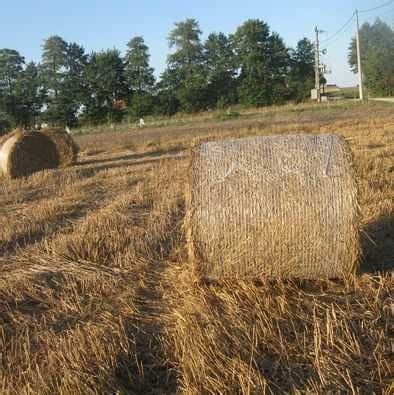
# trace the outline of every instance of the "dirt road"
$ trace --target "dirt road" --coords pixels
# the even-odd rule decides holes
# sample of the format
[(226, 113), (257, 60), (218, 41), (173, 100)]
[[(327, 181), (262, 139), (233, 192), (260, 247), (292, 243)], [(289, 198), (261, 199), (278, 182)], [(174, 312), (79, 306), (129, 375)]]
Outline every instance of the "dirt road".
[(379, 101), (393, 103), (394, 105), (394, 99), (392, 96), (391, 98), (387, 97), (385, 98), (370, 98), (369, 100)]

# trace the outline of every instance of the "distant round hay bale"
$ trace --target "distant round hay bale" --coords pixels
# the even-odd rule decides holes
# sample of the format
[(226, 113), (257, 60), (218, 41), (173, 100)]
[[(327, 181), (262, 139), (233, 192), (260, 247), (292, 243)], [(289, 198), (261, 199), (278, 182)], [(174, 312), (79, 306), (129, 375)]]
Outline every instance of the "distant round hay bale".
[(50, 138), (56, 146), (58, 154), (60, 167), (66, 167), (75, 163), (76, 162), (79, 149), (78, 145), (76, 144), (71, 135), (64, 130), (60, 128), (53, 128), (51, 129), (42, 129), (40, 132), (44, 134)]
[(28, 132), (17, 130), (8, 135), (1, 145), (0, 156), (0, 167), (2, 175), (13, 178), (30, 175), (35, 172), (46, 169), (57, 168), (59, 161), (57, 151), (53, 142), (45, 135), (39, 132)]
[(281, 135), (203, 143), (192, 151), (190, 188), (188, 196), (188, 240), (189, 252), (201, 275), (207, 279), (242, 278), (301, 278), (308, 279), (348, 277), (356, 271), (359, 252), (357, 186), (355, 181), (350, 151), (345, 140), (337, 135), (324, 134), (320, 135)]

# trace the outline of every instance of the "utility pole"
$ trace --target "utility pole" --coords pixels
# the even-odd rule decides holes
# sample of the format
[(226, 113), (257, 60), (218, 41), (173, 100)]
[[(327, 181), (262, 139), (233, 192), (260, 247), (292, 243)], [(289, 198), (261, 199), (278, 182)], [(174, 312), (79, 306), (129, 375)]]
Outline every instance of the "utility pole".
[(317, 26), (315, 28), (316, 37), (315, 48), (315, 87), (317, 94), (317, 102), (319, 103), (321, 102), (320, 83), (320, 57), (319, 36), (319, 30)]
[(356, 33), (357, 53), (358, 70), (359, 84), (359, 98), (362, 102), (364, 100), (363, 87), (363, 79), (361, 61), (360, 41), (359, 28), (359, 21), (358, 10), (355, 11), (356, 19)]

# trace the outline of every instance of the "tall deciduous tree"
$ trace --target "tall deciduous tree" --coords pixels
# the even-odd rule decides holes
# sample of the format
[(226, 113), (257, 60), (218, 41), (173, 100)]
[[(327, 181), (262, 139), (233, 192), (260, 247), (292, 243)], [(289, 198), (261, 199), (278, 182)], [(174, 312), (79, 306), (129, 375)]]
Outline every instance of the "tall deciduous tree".
[(91, 54), (86, 70), (85, 76), (87, 85), (88, 95), (85, 102), (85, 115), (90, 122), (97, 123), (105, 121), (119, 121), (122, 117), (124, 112), (122, 106), (118, 105), (119, 101), (125, 100), (127, 96), (127, 88), (124, 76), (124, 65), (118, 50), (114, 49)]
[[(371, 93), (375, 95), (391, 96), (394, 95), (394, 30), (387, 24), (379, 19), (377, 19), (374, 24), (364, 23), (360, 30), (360, 40), (364, 80), (366, 86)], [(358, 72), (357, 62), (356, 39), (353, 38), (350, 45), (348, 57), (349, 63), (354, 73)]]
[(287, 74), (289, 62), (288, 50), (279, 35), (270, 33), (270, 29), (266, 23), (260, 20), (249, 20), (242, 24), (237, 30), (233, 37), (234, 46), (239, 72), (239, 92), (241, 103), (255, 106), (268, 105), (284, 101), (287, 88)]
[(234, 55), (230, 39), (224, 33), (211, 33), (208, 37), (204, 45), (204, 53), (205, 73), (208, 85), (208, 103), (214, 107), (218, 105), (221, 106), (234, 103), (236, 101), (235, 82), (235, 78), (236, 72)]
[(314, 45), (309, 39), (304, 38), (298, 42), (296, 48), (291, 51), (289, 87), (290, 98), (299, 102), (307, 99), (310, 95), (310, 91), (314, 86), (315, 82), (314, 57)]

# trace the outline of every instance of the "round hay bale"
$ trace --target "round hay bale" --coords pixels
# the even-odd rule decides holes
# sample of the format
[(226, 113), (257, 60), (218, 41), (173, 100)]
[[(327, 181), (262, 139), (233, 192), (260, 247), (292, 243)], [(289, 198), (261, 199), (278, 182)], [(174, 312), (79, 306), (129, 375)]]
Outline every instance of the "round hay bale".
[(5, 177), (6, 175), (3, 171), (3, 161), (2, 148), (6, 141), (10, 139), (12, 137), (18, 134), (24, 133), (24, 130), (20, 129), (21, 128), (17, 128), (12, 131), (0, 137), (0, 177)]
[(354, 273), (357, 265), (359, 252), (357, 186), (355, 181), (350, 151), (345, 140), (337, 135), (326, 134), (322, 135), (281, 135), (203, 143), (192, 151), (190, 188), (188, 196), (188, 240), (189, 252), (201, 275), (207, 279), (242, 278), (299, 278), (310, 279), (347, 277)]
[(44, 129), (40, 131), (51, 139), (55, 145), (57, 149), (59, 160), (59, 167), (66, 167), (75, 163), (76, 162), (79, 149), (78, 145), (76, 144), (71, 135), (64, 130), (59, 128), (55, 128), (51, 129)]
[(0, 152), (0, 168), (3, 175), (12, 178), (31, 175), (33, 173), (41, 170), (55, 168), (58, 166), (59, 162), (57, 151), (53, 142), (45, 135), (39, 132), (26, 132), (18, 130), (8, 135), (7, 139), (2, 144)]
[(0, 137), (0, 150), (2, 146), (8, 139), (16, 134), (20, 133), (24, 133), (25, 131), (26, 130), (19, 128), (17, 128), (12, 131)]

